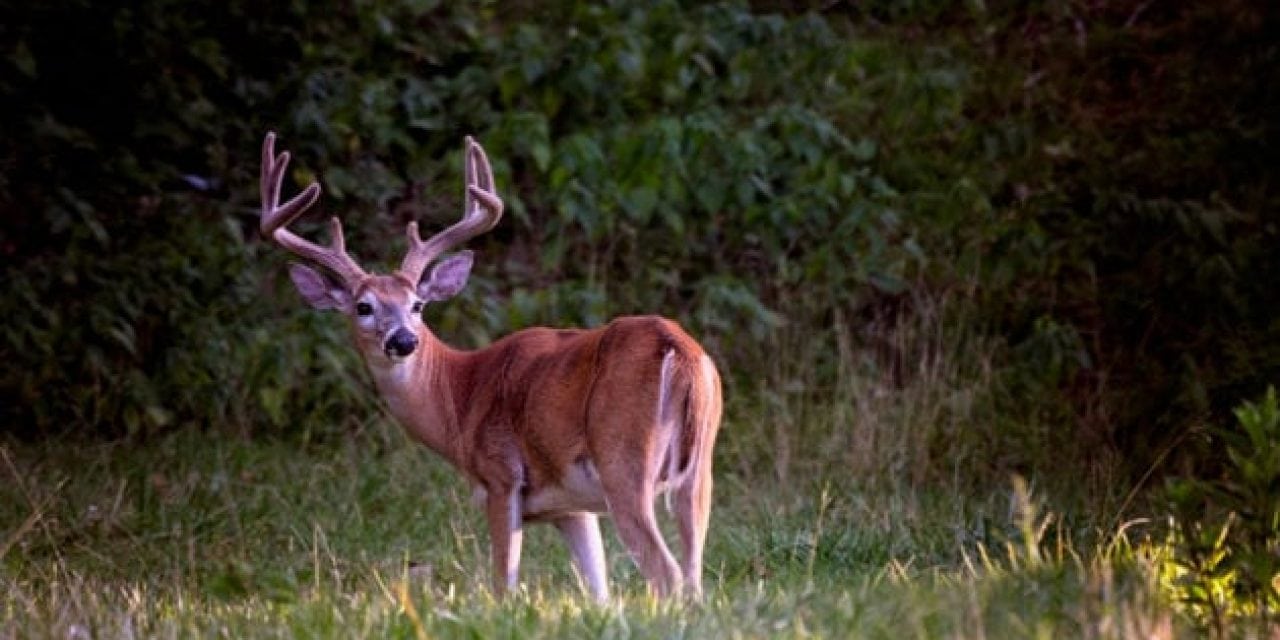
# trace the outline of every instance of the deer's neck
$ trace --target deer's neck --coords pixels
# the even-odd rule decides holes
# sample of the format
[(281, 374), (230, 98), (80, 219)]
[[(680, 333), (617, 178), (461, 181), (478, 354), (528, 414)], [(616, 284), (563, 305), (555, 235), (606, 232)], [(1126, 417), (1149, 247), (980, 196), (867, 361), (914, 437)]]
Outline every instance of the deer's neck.
[(407, 433), (455, 465), (461, 462), (459, 422), (450, 382), (451, 373), (463, 354), (452, 349), (428, 333), (422, 337), (422, 343), (414, 357), (396, 364), (368, 363), (380, 396)]

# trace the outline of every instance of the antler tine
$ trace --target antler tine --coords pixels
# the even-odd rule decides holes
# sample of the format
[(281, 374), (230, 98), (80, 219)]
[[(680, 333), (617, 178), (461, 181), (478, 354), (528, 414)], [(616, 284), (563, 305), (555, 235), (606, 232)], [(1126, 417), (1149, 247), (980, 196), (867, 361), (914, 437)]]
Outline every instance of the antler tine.
[(260, 222), (260, 232), (290, 252), (324, 267), (340, 278), (346, 285), (351, 286), (364, 277), (365, 273), (346, 252), (341, 222), (336, 216), (330, 219), (331, 243), (327, 248), (304, 239), (288, 230), (287, 226), (315, 203), (322, 189), (318, 183), (313, 182), (283, 205), (278, 204), (284, 174), (291, 156), (287, 151), (276, 155), (274, 150), (275, 132), (269, 132), (264, 140), (262, 152), (261, 185), (262, 208)]
[(472, 137), (467, 136), (465, 142), (464, 170), (466, 185), (464, 215), (461, 220), (425, 241), (420, 237), (417, 222), (408, 223), (407, 229), (409, 248), (400, 268), (401, 275), (414, 283), (420, 281), (425, 268), (442, 253), (470, 239), (494, 228), (500, 219), (504, 208), (503, 202), (496, 193), (491, 167), (483, 149)]

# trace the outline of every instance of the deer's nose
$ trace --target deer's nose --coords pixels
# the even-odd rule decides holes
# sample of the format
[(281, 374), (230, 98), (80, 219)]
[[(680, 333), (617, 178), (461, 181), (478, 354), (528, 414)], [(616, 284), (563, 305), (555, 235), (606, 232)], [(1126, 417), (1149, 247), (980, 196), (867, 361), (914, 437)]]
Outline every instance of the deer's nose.
[(395, 331), (387, 341), (384, 346), (384, 350), (388, 356), (403, 357), (411, 355), (418, 345), (418, 340), (415, 334), (402, 328)]

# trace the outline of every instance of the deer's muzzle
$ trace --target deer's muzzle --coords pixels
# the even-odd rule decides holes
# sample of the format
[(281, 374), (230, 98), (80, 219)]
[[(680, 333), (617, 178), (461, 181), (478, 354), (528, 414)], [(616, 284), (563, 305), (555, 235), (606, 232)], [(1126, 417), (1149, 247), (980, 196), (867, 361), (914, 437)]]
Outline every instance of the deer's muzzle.
[(387, 355), (391, 357), (404, 357), (412, 354), (418, 344), (418, 339), (415, 334), (403, 328), (396, 330), (387, 340), (384, 346), (384, 350)]

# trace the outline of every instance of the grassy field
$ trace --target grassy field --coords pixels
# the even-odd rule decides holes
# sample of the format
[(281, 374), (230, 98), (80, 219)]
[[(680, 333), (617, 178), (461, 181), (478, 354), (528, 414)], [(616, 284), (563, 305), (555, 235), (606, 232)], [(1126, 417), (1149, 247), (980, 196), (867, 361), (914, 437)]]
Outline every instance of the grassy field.
[[(8, 117), (0, 120), (0, 280), (0, 638), (209, 637), (1178, 637), (1206, 633), (1280, 638), (1279, 408), (1247, 420), (1231, 412), (1280, 379), (1277, 129), (1280, 13), (1258, 3), (1051, 2), (650, 2), (80, 3), (12, 3), (0, 29), (13, 40), (0, 77)], [(284, 255), (257, 234), (259, 143), (270, 129), (296, 154), (288, 192), (319, 179), (326, 213), (343, 216), (352, 249), (370, 270), (401, 260), (405, 221), (440, 229), (460, 211), (462, 136), (484, 140), (510, 213), (499, 228), (467, 245), (480, 256), (466, 293), (426, 317), (448, 343), (473, 348), (527, 325), (596, 325), (619, 313), (660, 313), (680, 319), (722, 365), (728, 405), (716, 456), (717, 491), (706, 557), (707, 598), (698, 604), (653, 601), (611, 529), (606, 534), (615, 599), (603, 606), (584, 599), (558, 537), (549, 528), (529, 530), (520, 592), (500, 603), (489, 595), (485, 529), (460, 477), (400, 433), (372, 398), (341, 321), (304, 308), (289, 286)], [(297, 230), (317, 241), (325, 232), (303, 220)]]
[[(683, 637), (1166, 637), (1191, 634), (1193, 626), (1161, 589), (1162, 548), (1149, 542), (1121, 481), (1110, 476), (1108, 461), (1085, 464), (1054, 440), (1051, 417), (1008, 409), (1009, 385), (991, 362), (1000, 345), (948, 330), (936, 319), (902, 326), (890, 334), (895, 349), (914, 365), (896, 383), (850, 366), (815, 401), (815, 380), (799, 356), (761, 365), (759, 388), (730, 390), (716, 457), (716, 495), (706, 555), (706, 599), (696, 604), (655, 601), (606, 521), (613, 601), (599, 606), (582, 595), (566, 552), (552, 528), (532, 526), (526, 536), (521, 592), (499, 603), (488, 592), (488, 550), (482, 517), (461, 477), (368, 405), (354, 406), (346, 422), (305, 435), (251, 438), (216, 428), (183, 427), (156, 438), (115, 441), (58, 437), (37, 443), (0, 441), (0, 559), (3, 569), (0, 638), (9, 637)], [(803, 356), (812, 343), (779, 331), (776, 348)], [(1008, 471), (1027, 467), (1027, 480)]]
[(602, 607), (581, 596), (567, 556), (551, 528), (533, 527), (526, 540), (522, 592), (499, 603), (488, 594), (483, 524), (464, 484), (447, 467), (380, 420), (339, 442), (250, 441), (191, 429), (142, 444), (86, 444), (72, 440), (0, 446), (0, 556), (3, 562), (0, 637), (807, 637), (1169, 637), (1185, 625), (1159, 595), (1151, 565), (1122, 537), (1090, 529), (1101, 516), (1077, 525), (1046, 510), (1034, 491), (1018, 480), (974, 494), (885, 486), (870, 491), (833, 470), (779, 478), (775, 469), (735, 461), (735, 423), (726, 424), (707, 559), (707, 597), (700, 605), (653, 601), (611, 529), (605, 532), (615, 599)]

